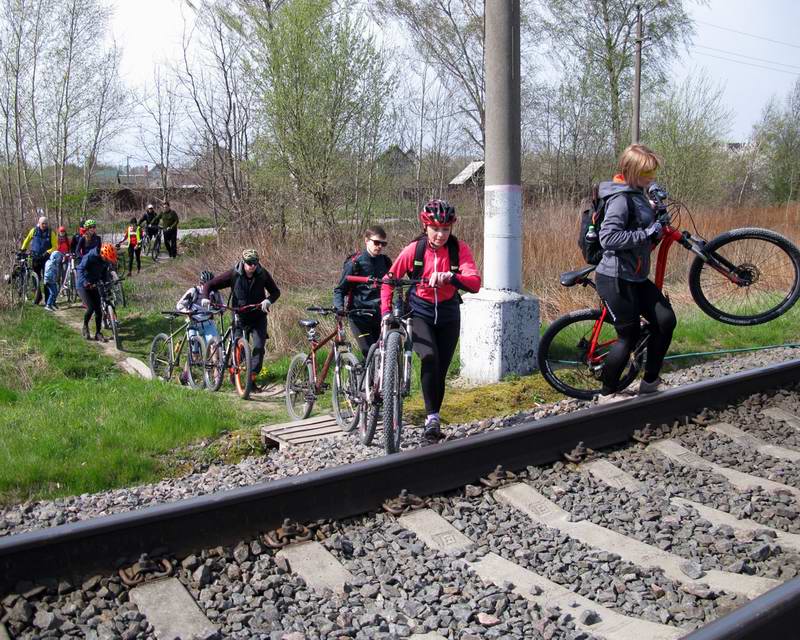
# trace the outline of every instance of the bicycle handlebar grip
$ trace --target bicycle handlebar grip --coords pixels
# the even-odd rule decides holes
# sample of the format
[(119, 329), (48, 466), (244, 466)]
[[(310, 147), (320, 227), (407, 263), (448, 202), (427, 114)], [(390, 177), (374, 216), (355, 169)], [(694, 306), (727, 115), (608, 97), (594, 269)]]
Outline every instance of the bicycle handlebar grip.
[(362, 276), (357, 276), (351, 275), (346, 277), (347, 282), (359, 283), (371, 283), (376, 281), (374, 277)]

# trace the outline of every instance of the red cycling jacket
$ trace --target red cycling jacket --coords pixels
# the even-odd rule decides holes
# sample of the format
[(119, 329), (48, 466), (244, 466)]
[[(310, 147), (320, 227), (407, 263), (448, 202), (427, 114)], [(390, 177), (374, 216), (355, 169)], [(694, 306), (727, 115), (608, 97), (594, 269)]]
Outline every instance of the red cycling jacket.
[[(444, 321), (441, 315), (452, 316), (453, 311), (458, 312), (456, 295), (459, 289), (472, 293), (477, 293), (481, 286), (481, 279), (469, 246), (464, 242), (459, 240), (459, 273), (454, 275), (451, 281), (438, 287), (433, 288), (424, 283), (416, 286), (410, 297), (411, 308), (420, 315), (428, 316), (436, 323)], [(428, 242), (424, 255), (422, 279), (427, 281), (434, 272), (446, 272), (450, 270), (450, 260), (448, 248), (444, 245), (435, 250)], [(417, 239), (403, 249), (389, 270), (396, 278), (402, 278), (413, 271)], [(390, 311), (393, 286), (383, 284), (381, 292), (381, 311), (382, 315)], [(441, 314), (442, 307), (447, 307), (448, 314)]]

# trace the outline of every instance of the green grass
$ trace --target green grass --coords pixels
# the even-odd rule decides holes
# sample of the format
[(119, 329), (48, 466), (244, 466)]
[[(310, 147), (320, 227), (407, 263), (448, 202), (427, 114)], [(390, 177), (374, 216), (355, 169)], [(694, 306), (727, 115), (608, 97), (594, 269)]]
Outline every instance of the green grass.
[(197, 216), (192, 218), (180, 221), (179, 228), (186, 229), (214, 228), (214, 222), (211, 217)]
[(173, 384), (146, 381), (119, 373), (111, 361), (82, 340), (76, 333), (39, 309), (26, 309), (23, 314), (0, 314), (7, 338), (4, 349), (3, 370), (5, 384), (0, 391), (0, 503), (92, 492), (158, 480), (177, 471), (170, 453), (175, 448), (256, 423), (258, 417), (250, 412), (236, 411), (235, 404), (221, 396), (192, 391)]

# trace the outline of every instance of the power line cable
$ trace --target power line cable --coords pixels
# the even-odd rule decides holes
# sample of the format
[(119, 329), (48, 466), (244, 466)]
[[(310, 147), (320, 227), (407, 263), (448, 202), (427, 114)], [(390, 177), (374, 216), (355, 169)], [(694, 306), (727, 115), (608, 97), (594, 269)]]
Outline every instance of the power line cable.
[(773, 60), (769, 60), (738, 53), (737, 52), (729, 51), (703, 45), (693, 45), (694, 48), (699, 48), (706, 49), (729, 55), (731, 55), (770, 64), (789, 67), (800, 70), (800, 65), (789, 64)]
[(786, 42), (742, 31), (721, 26), (701, 20), (695, 20), (695, 22), (723, 30), (742, 35), (782, 45), (800, 49), (800, 45)]
[(795, 72), (762, 65), (743, 61), (716, 55), (709, 53), (699, 51), (695, 51), (696, 54), (745, 65), (764, 69), (777, 72), (795, 76), (800, 76), (800, 72)]

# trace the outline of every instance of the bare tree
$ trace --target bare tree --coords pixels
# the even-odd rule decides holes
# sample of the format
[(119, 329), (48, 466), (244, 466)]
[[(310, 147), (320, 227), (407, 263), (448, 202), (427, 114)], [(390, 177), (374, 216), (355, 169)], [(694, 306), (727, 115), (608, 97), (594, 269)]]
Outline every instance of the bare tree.
[(150, 161), (159, 168), (160, 181), (163, 199), (168, 199), (169, 173), (172, 165), (173, 149), (176, 137), (180, 106), (175, 79), (164, 77), (161, 66), (157, 66), (154, 70), (154, 74), (152, 92), (147, 92), (142, 101), (142, 106), (145, 116), (145, 121), (139, 123), (139, 140)]

